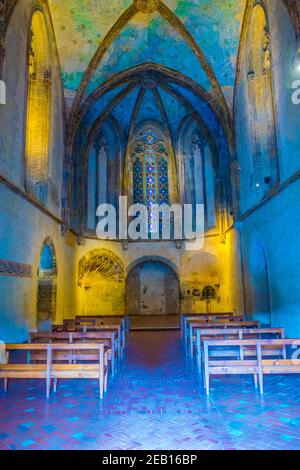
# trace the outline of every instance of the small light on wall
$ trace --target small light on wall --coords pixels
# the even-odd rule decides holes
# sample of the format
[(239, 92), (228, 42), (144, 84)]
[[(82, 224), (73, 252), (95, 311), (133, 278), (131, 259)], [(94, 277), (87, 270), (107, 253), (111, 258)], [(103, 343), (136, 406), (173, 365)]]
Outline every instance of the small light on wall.
[(256, 183), (256, 188), (259, 188), (260, 186), (260, 184), (258, 183)]
[(293, 63), (293, 66), (296, 71), (300, 72), (300, 46), (297, 50)]

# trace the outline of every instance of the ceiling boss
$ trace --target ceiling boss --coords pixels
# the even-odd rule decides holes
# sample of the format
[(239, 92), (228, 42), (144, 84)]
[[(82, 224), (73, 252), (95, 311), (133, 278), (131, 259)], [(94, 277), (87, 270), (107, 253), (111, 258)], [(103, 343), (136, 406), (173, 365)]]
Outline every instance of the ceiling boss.
[(159, 5), (159, 0), (134, 0), (134, 3), (137, 9), (142, 12), (145, 13), (152, 13), (157, 10), (157, 9)]

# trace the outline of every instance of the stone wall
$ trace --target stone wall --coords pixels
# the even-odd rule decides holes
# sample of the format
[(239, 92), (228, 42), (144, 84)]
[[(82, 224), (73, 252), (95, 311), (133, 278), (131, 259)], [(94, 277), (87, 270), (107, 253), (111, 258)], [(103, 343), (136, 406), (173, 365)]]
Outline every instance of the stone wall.
[[(7, 105), (1, 105), (0, 120), (0, 257), (2, 269), (0, 273), (0, 338), (9, 341), (26, 341), (28, 330), (37, 327), (37, 306), (38, 272), (40, 255), (45, 239), (49, 238), (53, 243), (57, 256), (57, 303), (56, 320), (60, 321), (63, 317), (74, 315), (74, 255), (76, 247), (75, 237), (71, 234), (63, 238), (61, 234), (61, 209), (64, 151), (64, 134), (62, 95), (58, 65), (54, 55), (53, 64), (52, 108), (50, 162), (50, 175), (57, 189), (56, 201), (49, 199), (43, 208), (26, 194), (24, 184), (25, 162), (24, 156), (27, 83), (27, 69), (26, 58), (31, 15), (34, 8), (39, 6), (43, 11), (45, 7), (36, 0), (19, 0), (8, 25), (5, 44), (5, 57), (2, 77), (7, 86)], [(50, 27), (50, 21), (45, 10), (46, 19)], [(22, 264), (27, 268), (22, 270)]]
[[(257, 201), (254, 192), (248, 185), (252, 169), (251, 138), (247, 92), (247, 64), (244, 52), (247, 46), (245, 42), (240, 66), (241, 74), (237, 85), (236, 104), (236, 126), (239, 174), (240, 178), (240, 214), (238, 218), (240, 222), (236, 224), (240, 231), (243, 263), (245, 304), (248, 315), (263, 319), (262, 315), (269, 305), (269, 317), (273, 326), (285, 327), (290, 337), (300, 335), (300, 317), (299, 313), (300, 293), (296, 287), (299, 270), (300, 253), (298, 245), (299, 209), (299, 174), (300, 164), (299, 157), (300, 107), (293, 104), (291, 98), (293, 81), (300, 78), (300, 73), (295, 68), (293, 64), (297, 48), (295, 33), (287, 9), (280, 0), (265, 1), (269, 23), (272, 64), (272, 75), (275, 110), (275, 119), (277, 126), (277, 138), (280, 180), (279, 187), (275, 189), (262, 200)], [(261, 291), (261, 285), (270, 286), (263, 297)]]

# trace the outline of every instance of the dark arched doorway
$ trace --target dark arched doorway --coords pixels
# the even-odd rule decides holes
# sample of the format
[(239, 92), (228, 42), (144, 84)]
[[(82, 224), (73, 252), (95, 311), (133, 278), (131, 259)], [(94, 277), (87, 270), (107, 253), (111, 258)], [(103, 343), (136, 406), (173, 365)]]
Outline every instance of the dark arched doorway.
[(251, 310), (253, 315), (253, 319), (260, 321), (262, 325), (271, 325), (271, 308), (270, 301), (269, 278), (267, 262), (265, 251), (263, 246), (260, 240), (256, 240), (252, 247), (250, 267), (251, 299)]
[(57, 268), (54, 247), (51, 241), (46, 241), (41, 251), (38, 274), (38, 287), (37, 310), (37, 327), (39, 331), (50, 329), (52, 324), (55, 320), (56, 314), (57, 278)]
[(179, 312), (179, 285), (178, 278), (174, 270), (166, 264), (160, 261), (154, 260), (146, 260), (136, 265), (128, 274), (126, 284), (126, 307), (127, 313), (133, 316), (138, 315), (148, 316), (163, 315), (177, 315)]

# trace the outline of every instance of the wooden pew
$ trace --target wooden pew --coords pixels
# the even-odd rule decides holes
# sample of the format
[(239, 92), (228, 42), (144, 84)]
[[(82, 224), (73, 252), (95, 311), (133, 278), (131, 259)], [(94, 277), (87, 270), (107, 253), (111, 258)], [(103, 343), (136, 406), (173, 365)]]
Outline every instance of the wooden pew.
[(129, 315), (124, 316), (120, 315), (87, 315), (85, 316), (81, 315), (77, 315), (74, 319), (82, 324), (111, 324), (109, 323), (117, 324), (120, 322), (121, 326), (122, 324), (122, 329), (127, 337), (130, 333), (130, 319)]
[[(210, 375), (248, 375), (250, 374), (254, 376), (255, 387), (257, 388), (257, 376), (259, 379), (259, 385), (261, 392), (263, 387), (262, 380), (262, 376), (259, 370), (259, 352), (258, 341), (254, 339), (250, 340), (204, 340), (203, 348), (204, 352), (203, 358), (204, 364), (204, 374), (203, 378), (204, 382), (204, 387), (208, 396), (210, 393)], [(213, 348), (214, 350), (219, 349), (224, 350), (224, 347), (236, 348), (235, 358), (227, 357), (212, 358), (210, 354), (210, 349)], [(252, 355), (250, 360), (244, 353), (245, 348), (255, 348), (256, 353), (254, 358)]]
[(244, 321), (244, 315), (233, 312), (218, 312), (214, 313), (182, 313), (180, 316), (180, 325), (182, 334), (182, 338), (184, 335), (186, 324), (186, 319), (188, 316), (191, 320), (193, 318), (198, 319), (203, 321), (203, 323), (206, 322), (218, 321), (222, 319), (224, 320), (225, 319), (235, 321)]
[(122, 325), (116, 324), (117, 325), (109, 324), (105, 324), (103, 325), (91, 323), (92, 324), (87, 324), (78, 322), (74, 320), (64, 320), (64, 325), (55, 325), (52, 329), (52, 333), (58, 332), (56, 333), (63, 332), (73, 332), (80, 331), (86, 333), (86, 332), (101, 331), (113, 332), (114, 331), (116, 332), (116, 336), (119, 342), (118, 349), (121, 353), (120, 355), (120, 359), (124, 357), (126, 344), (126, 335), (122, 329)]
[[(108, 347), (108, 360), (111, 361), (111, 365), (112, 375), (114, 376), (116, 372), (116, 362), (120, 362), (122, 355), (120, 340), (120, 333), (117, 337), (115, 330), (107, 330), (105, 331), (101, 330), (99, 331), (77, 332), (71, 333), (71, 342), (76, 345), (83, 342), (88, 343), (104, 342)], [(109, 341), (108, 345), (107, 344), (107, 340)]]
[[(196, 358), (198, 371), (202, 372), (202, 352), (204, 340), (223, 340), (238, 339), (242, 340), (251, 339), (263, 339), (264, 337), (268, 337), (268, 339), (285, 339), (285, 333), (283, 328), (271, 328), (243, 329), (237, 328), (233, 329), (229, 328), (228, 329), (221, 328), (219, 329), (196, 329)], [(270, 356), (279, 356), (281, 352), (284, 358), (285, 356), (285, 350), (279, 349), (277, 347), (271, 348), (270, 346)], [(220, 352), (221, 353), (228, 357), (232, 356), (232, 351), (228, 350)], [(251, 350), (249, 348), (247, 354), (251, 356)], [(254, 356), (256, 351), (252, 351)], [(215, 356), (211, 353), (211, 357)]]
[[(278, 375), (295, 374), (300, 374), (300, 339), (275, 339), (271, 340), (261, 340), (258, 345), (260, 357), (260, 372), (262, 376), (262, 380), (264, 375), (269, 375), (274, 374)], [(276, 348), (284, 347), (285, 351), (285, 358), (274, 359), (266, 358), (265, 350), (271, 347)], [(264, 391), (262, 382), (262, 393)]]
[(116, 336), (117, 343), (118, 356), (118, 360), (124, 359), (123, 358), (125, 354), (126, 340), (125, 341), (126, 336), (123, 331), (121, 325), (107, 325), (96, 325), (98, 324), (91, 326), (84, 325), (83, 329), (79, 328), (75, 331), (82, 331), (83, 333), (104, 332), (114, 332)]
[[(111, 364), (112, 377), (116, 372), (116, 364), (121, 358), (120, 341), (119, 341), (115, 331), (102, 331), (88, 332), (89, 333), (80, 332), (56, 332), (48, 333), (50, 332), (30, 333), (28, 340), (29, 344), (44, 343), (64, 343), (73, 344), (78, 342), (82, 342), (86, 343), (90, 342), (103, 344), (107, 349), (108, 360)], [(28, 355), (28, 363), (35, 361), (45, 361), (46, 359), (45, 355), (41, 350), (40, 352), (30, 353)], [(56, 360), (59, 360), (58, 353), (55, 351), (56, 357), (55, 355)], [(86, 356), (86, 360), (93, 360), (93, 357), (90, 359)]]
[(212, 316), (208, 315), (183, 315), (183, 327), (182, 332), (185, 343), (185, 346), (187, 346), (186, 340), (189, 333), (188, 331), (188, 323), (191, 321), (203, 323), (223, 323), (234, 322), (245, 321), (244, 316), (242, 315), (232, 314), (221, 314)]
[(126, 321), (125, 317), (117, 316), (86, 316), (88, 317), (77, 316), (75, 320), (64, 320), (64, 330), (70, 331), (73, 330), (92, 331), (101, 327), (104, 329), (115, 328), (119, 330), (121, 346), (122, 350), (122, 357), (124, 353), (126, 345), (126, 337), (128, 337), (128, 333), (126, 330)]
[[(253, 374), (256, 388), (258, 378), (260, 393), (263, 394), (263, 375), (272, 374), (287, 374), (300, 373), (300, 360), (292, 358), (287, 359), (288, 352), (286, 346), (300, 348), (300, 340), (272, 339), (246, 339), (242, 340), (204, 340), (203, 345), (204, 385), (207, 395), (209, 395), (210, 379), (210, 375), (230, 375), (234, 374), (238, 375)], [(230, 354), (226, 355), (223, 348), (230, 350)], [(211, 353), (215, 350), (215, 354)]]
[(229, 323), (225, 321), (212, 323), (204, 323), (196, 321), (193, 319), (188, 321), (186, 329), (186, 336), (185, 343), (188, 347), (189, 354), (193, 359), (194, 350), (194, 346), (196, 339), (196, 335), (195, 333), (197, 329), (204, 329), (202, 328), (211, 329), (217, 329), (224, 328), (222, 329), (231, 328), (242, 328), (244, 329), (249, 328), (251, 329), (260, 327), (260, 322), (256, 321), (252, 321), (244, 322), (246, 321), (234, 322), (230, 321)]
[[(102, 400), (107, 387), (107, 349), (104, 344), (94, 343), (81, 343), (76, 346), (77, 351), (74, 353), (72, 344), (51, 343), (47, 344), (6, 344), (6, 365), (0, 365), (0, 378), (4, 378), (4, 389), (7, 391), (8, 379), (45, 379), (46, 383), (46, 398), (50, 397), (51, 381), (54, 380), (54, 391), (56, 391), (56, 384), (58, 379), (90, 378), (99, 380), (99, 387), (100, 397)], [(10, 363), (11, 351), (36, 352), (43, 352), (46, 356), (46, 362), (41, 364), (31, 364), (24, 361), (20, 363)], [(82, 361), (87, 351), (96, 351), (94, 362), (88, 364), (78, 363), (78, 361)], [(60, 359), (65, 356), (68, 359), (63, 363), (55, 363), (55, 355), (61, 353)], [(72, 361), (76, 361), (75, 365)]]

